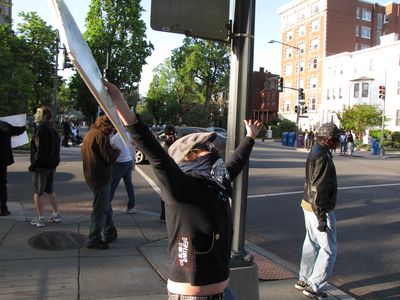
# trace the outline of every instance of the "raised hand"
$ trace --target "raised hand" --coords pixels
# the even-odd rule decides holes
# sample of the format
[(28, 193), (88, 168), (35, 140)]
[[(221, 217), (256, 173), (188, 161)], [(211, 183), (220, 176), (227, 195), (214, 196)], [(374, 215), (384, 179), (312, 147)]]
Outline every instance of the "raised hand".
[(250, 119), (251, 120), (244, 120), (245, 125), (246, 129), (246, 136), (249, 137), (255, 138), (258, 134), (261, 128), (262, 124), (257, 120), (254, 121)]

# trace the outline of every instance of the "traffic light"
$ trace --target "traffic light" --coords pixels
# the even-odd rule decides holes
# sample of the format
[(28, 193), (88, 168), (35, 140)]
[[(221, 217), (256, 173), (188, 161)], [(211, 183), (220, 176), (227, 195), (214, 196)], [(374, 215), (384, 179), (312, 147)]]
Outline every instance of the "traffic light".
[(69, 68), (73, 68), (73, 65), (68, 55), (66, 50), (64, 50), (64, 56), (63, 69)]
[(298, 108), (299, 108), (296, 104), (295, 109), (295, 113), (298, 113), (299, 112)]
[(385, 87), (386, 86), (382, 85), (380, 86), (379, 87), (379, 98), (383, 100), (385, 100)]
[(304, 90), (303, 88), (299, 88), (298, 91), (298, 99), (300, 100), (304, 100), (305, 98)]
[(284, 81), (283, 77), (279, 77), (278, 80), (278, 92), (283, 92), (284, 85)]
[(306, 106), (304, 106), (303, 109), (303, 114), (306, 113), (307, 113), (307, 111), (308, 107)]

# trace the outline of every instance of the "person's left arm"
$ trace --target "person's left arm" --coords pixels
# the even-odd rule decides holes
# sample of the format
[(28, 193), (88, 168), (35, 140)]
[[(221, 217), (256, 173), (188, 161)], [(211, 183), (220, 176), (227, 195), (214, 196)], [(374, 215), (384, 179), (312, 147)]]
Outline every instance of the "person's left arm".
[(244, 122), (246, 129), (246, 136), (243, 140), (235, 150), (231, 158), (226, 163), (226, 167), (230, 175), (231, 179), (233, 179), (238, 176), (238, 175), (242, 170), (244, 166), (247, 162), (249, 158), (250, 154), (255, 142), (254, 139), (258, 134), (261, 128), (262, 124), (258, 121), (244, 120)]

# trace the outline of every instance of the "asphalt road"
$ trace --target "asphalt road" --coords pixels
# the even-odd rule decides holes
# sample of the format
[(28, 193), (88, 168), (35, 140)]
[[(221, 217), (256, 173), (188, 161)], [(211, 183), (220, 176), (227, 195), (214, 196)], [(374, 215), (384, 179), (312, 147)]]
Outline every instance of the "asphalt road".
[[(339, 191), (336, 210), (338, 241), (338, 254), (333, 276), (330, 282), (339, 288), (360, 299), (399, 299), (400, 295), (400, 253), (397, 248), (400, 243), (400, 170), (400, 159), (375, 160), (357, 157), (347, 157), (335, 155)], [(249, 195), (247, 214), (247, 230), (246, 239), (273, 253), (295, 265), (299, 265), (304, 234), (304, 221), (300, 204), (304, 179), (304, 167), (307, 153), (292, 150), (273, 148), (259, 142), (253, 152), (250, 166)]]
[[(398, 246), (400, 242), (400, 170), (400, 159), (375, 160), (361, 157), (346, 157), (335, 155), (339, 189), (336, 211), (338, 238), (338, 255), (333, 276), (330, 281), (335, 286), (359, 299), (399, 299), (400, 295), (400, 253)], [(305, 161), (307, 153), (293, 150), (273, 147), (265, 143), (257, 142), (252, 154), (250, 165), (246, 231), (246, 239), (271, 252), (298, 268), (304, 234), (304, 221), (300, 203), (304, 178)], [(151, 167), (147, 165), (140, 165), (141, 170), (152, 177)]]

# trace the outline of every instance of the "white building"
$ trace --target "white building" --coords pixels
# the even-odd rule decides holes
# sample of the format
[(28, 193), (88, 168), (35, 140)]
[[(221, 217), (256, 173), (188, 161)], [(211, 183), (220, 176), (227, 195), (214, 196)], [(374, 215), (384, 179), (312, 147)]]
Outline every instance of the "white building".
[(385, 128), (394, 131), (400, 131), (400, 43), (398, 34), (393, 33), (381, 37), (381, 45), (353, 52), (345, 52), (330, 56), (324, 57), (323, 72), (324, 84), (322, 94), (321, 108), (319, 116), (321, 124), (332, 121), (339, 126), (340, 124), (335, 112), (341, 112), (345, 106), (352, 106), (356, 104), (363, 104), (376, 105), (379, 109), (383, 109), (384, 103), (379, 97), (379, 86), (386, 85), (385, 116), (390, 119), (385, 123)]

